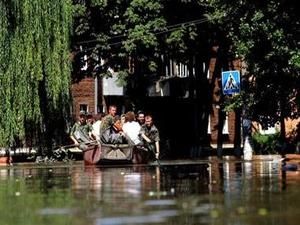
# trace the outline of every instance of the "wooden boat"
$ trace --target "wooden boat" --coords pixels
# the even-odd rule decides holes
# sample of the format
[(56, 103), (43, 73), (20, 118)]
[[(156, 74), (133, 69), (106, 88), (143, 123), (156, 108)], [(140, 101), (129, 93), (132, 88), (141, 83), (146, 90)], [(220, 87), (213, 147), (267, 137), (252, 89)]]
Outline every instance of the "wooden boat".
[(293, 161), (300, 162), (300, 154), (286, 154), (285, 157), (286, 161)]
[(141, 164), (148, 163), (151, 157), (150, 152), (146, 148), (138, 146), (134, 146), (126, 144), (98, 144), (94, 145), (90, 145), (87, 149), (83, 150), (83, 157), (85, 164), (91, 165), (112, 164)]
[(7, 165), (11, 165), (13, 160), (12, 161), (12, 157), (10, 156), (0, 156), (0, 166), (5, 165), (3, 166)]
[(284, 158), (283, 159), (283, 165), (282, 167), (283, 171), (296, 171), (300, 170), (300, 154), (286, 154)]
[(13, 148), (15, 149), (9, 148), (0, 148), (0, 165), (12, 165), (13, 162), (32, 161), (32, 159), (34, 159), (37, 152), (37, 149), (35, 148), (29, 148), (23, 147), (25, 148)]

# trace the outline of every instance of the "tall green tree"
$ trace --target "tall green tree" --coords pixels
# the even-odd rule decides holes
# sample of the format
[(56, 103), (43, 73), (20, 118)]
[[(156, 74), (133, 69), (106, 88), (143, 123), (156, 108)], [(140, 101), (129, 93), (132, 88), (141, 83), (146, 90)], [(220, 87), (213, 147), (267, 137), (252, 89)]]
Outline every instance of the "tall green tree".
[(0, 146), (16, 146), (51, 145), (52, 137), (58, 141), (62, 138), (69, 115), (70, 96), (69, 92), (70, 82), (70, 54), (69, 47), (70, 33), (72, 25), (72, 4), (71, 0), (41, 0), (37, 1), (25, 0), (0, 0), (0, 106)]
[(285, 137), (284, 118), (289, 117), (299, 117), (299, 96), (300, 58), (299, 41), (300, 23), (298, 10), (295, 0), (266, 1), (245, 0), (241, 1), (212, 0), (208, 1), (210, 8), (210, 14), (213, 20), (229, 41), (229, 51), (232, 57), (239, 58), (245, 62), (246, 66), (243, 70), (244, 83), (242, 95), (233, 99), (231, 106), (242, 106), (251, 114), (253, 118), (265, 124), (273, 124), (277, 121), (281, 122), (282, 137)]
[[(87, 74), (95, 72), (105, 76), (107, 67), (103, 67), (99, 70), (93, 71), (99, 62), (100, 57), (106, 60), (107, 64), (119, 72), (119, 82), (125, 86), (128, 79), (134, 82), (146, 82), (148, 75), (161, 74), (162, 70), (161, 59), (162, 55), (167, 58), (192, 65), (193, 57), (209, 51), (207, 45), (210, 41), (210, 32), (205, 32), (206, 26), (208, 19), (203, 16), (206, 5), (195, 2), (176, 0), (175, 1), (165, 0), (156, 1), (152, 0), (114, 0), (110, 1), (92, 0), (75, 0), (76, 11), (73, 44), (76, 57), (74, 62), (75, 78), (80, 77), (76, 72), (81, 69), (75, 66), (80, 64), (80, 60), (82, 61), (83, 55), (88, 55), (88, 63), (91, 70), (86, 70)], [(146, 91), (144, 86), (140, 84), (131, 89), (134, 93)]]
[(146, 0), (122, 0), (102, 1), (96, 0), (74, 1), (78, 12), (75, 16), (75, 24), (74, 31), (73, 44), (76, 54), (80, 49), (78, 56), (82, 58), (82, 54), (89, 55), (89, 66), (93, 70), (101, 58), (106, 61), (106, 66), (97, 71), (86, 70), (88, 73), (95, 72), (101, 75), (106, 75), (106, 70), (109, 65), (115, 70), (119, 72), (119, 80), (122, 85), (126, 85), (126, 79), (128, 75), (134, 73), (131, 69), (130, 63), (139, 65), (139, 69), (134, 71), (136, 73), (141, 70), (154, 71), (156, 67), (155, 58), (158, 58), (159, 44), (159, 40), (156, 35), (156, 33), (163, 30), (165, 26), (165, 21), (161, 14), (162, 5), (160, 1)]
[[(84, 71), (86, 75), (91, 74), (103, 76), (108, 75), (106, 66), (98, 66), (100, 57), (106, 60), (106, 65), (111, 67), (118, 72), (120, 85), (126, 85), (127, 94), (138, 107), (143, 107), (143, 99), (146, 95), (147, 89), (154, 81), (165, 75), (165, 66), (170, 64), (170, 59), (179, 63), (186, 64), (191, 75), (185, 83), (189, 89), (189, 98), (192, 105), (193, 118), (192, 129), (197, 131), (191, 134), (192, 139), (197, 139), (201, 136), (207, 136), (207, 119), (210, 108), (209, 103), (208, 85), (206, 76), (209, 62), (210, 46), (214, 44), (215, 35), (205, 15), (207, 4), (194, 1), (170, 0), (113, 0), (109, 1), (93, 0), (75, 0), (77, 11), (75, 18), (75, 22), (73, 42), (75, 56), (74, 81), (83, 74), (77, 66), (84, 55), (88, 56), (88, 64), (91, 68)], [(178, 82), (184, 81), (177, 78)], [(182, 93), (174, 93), (179, 95)]]

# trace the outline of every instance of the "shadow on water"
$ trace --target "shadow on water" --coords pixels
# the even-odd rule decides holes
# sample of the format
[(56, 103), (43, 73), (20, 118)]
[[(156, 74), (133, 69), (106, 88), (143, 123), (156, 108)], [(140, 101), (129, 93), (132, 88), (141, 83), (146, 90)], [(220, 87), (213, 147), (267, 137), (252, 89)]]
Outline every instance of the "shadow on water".
[(300, 217), (296, 210), (300, 207), (300, 174), (296, 171), (290, 172), (281, 170), (281, 161), (252, 161), (220, 160), (215, 157), (209, 160), (196, 162), (177, 162), (166, 163), (162, 162), (162, 166), (115, 166), (91, 167), (85, 166), (81, 163), (69, 164), (38, 165), (30, 164), (0, 168), (0, 200), (1, 224), (79, 224), (111, 225), (116, 224), (279, 224), (296, 224)]

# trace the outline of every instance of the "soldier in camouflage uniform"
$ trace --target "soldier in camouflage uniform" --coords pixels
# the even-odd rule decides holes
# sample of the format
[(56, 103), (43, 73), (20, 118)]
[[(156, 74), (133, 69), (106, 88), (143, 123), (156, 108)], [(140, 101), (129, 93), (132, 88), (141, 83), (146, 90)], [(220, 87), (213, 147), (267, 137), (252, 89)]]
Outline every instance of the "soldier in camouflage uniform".
[(78, 120), (73, 126), (71, 129), (70, 133), (70, 137), (74, 143), (75, 144), (80, 146), (83, 148), (85, 148), (85, 144), (91, 142), (92, 140), (89, 134), (91, 131), (91, 127), (86, 122), (86, 116), (84, 113), (80, 113)]
[(155, 158), (158, 159), (159, 157), (160, 149), (159, 140), (160, 142), (159, 132), (157, 128), (154, 124), (152, 115), (146, 115), (145, 118), (145, 124), (141, 125), (140, 136), (145, 146), (155, 154)]
[(109, 128), (112, 123), (113, 120), (114, 122), (114, 118), (116, 115), (117, 111), (117, 107), (114, 105), (110, 105), (108, 110), (108, 114), (102, 119), (100, 130), (100, 133), (102, 133)]

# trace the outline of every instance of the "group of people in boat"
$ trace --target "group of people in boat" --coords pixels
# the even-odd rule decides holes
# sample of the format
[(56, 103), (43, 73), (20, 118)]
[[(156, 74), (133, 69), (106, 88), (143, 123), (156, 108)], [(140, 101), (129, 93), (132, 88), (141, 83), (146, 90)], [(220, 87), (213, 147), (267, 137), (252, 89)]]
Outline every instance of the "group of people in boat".
[(159, 131), (155, 125), (154, 126), (153, 116), (142, 111), (138, 111), (136, 114), (132, 111), (127, 112), (121, 116), (117, 115), (117, 105), (109, 105), (108, 112), (106, 115), (99, 114), (94, 116), (90, 114), (80, 113), (79, 117), (71, 129), (70, 137), (75, 144), (80, 146), (83, 150), (91, 144), (127, 144), (133, 146), (142, 147), (153, 152), (155, 154), (155, 158), (159, 158), (160, 149), (159, 140), (160, 142)]

